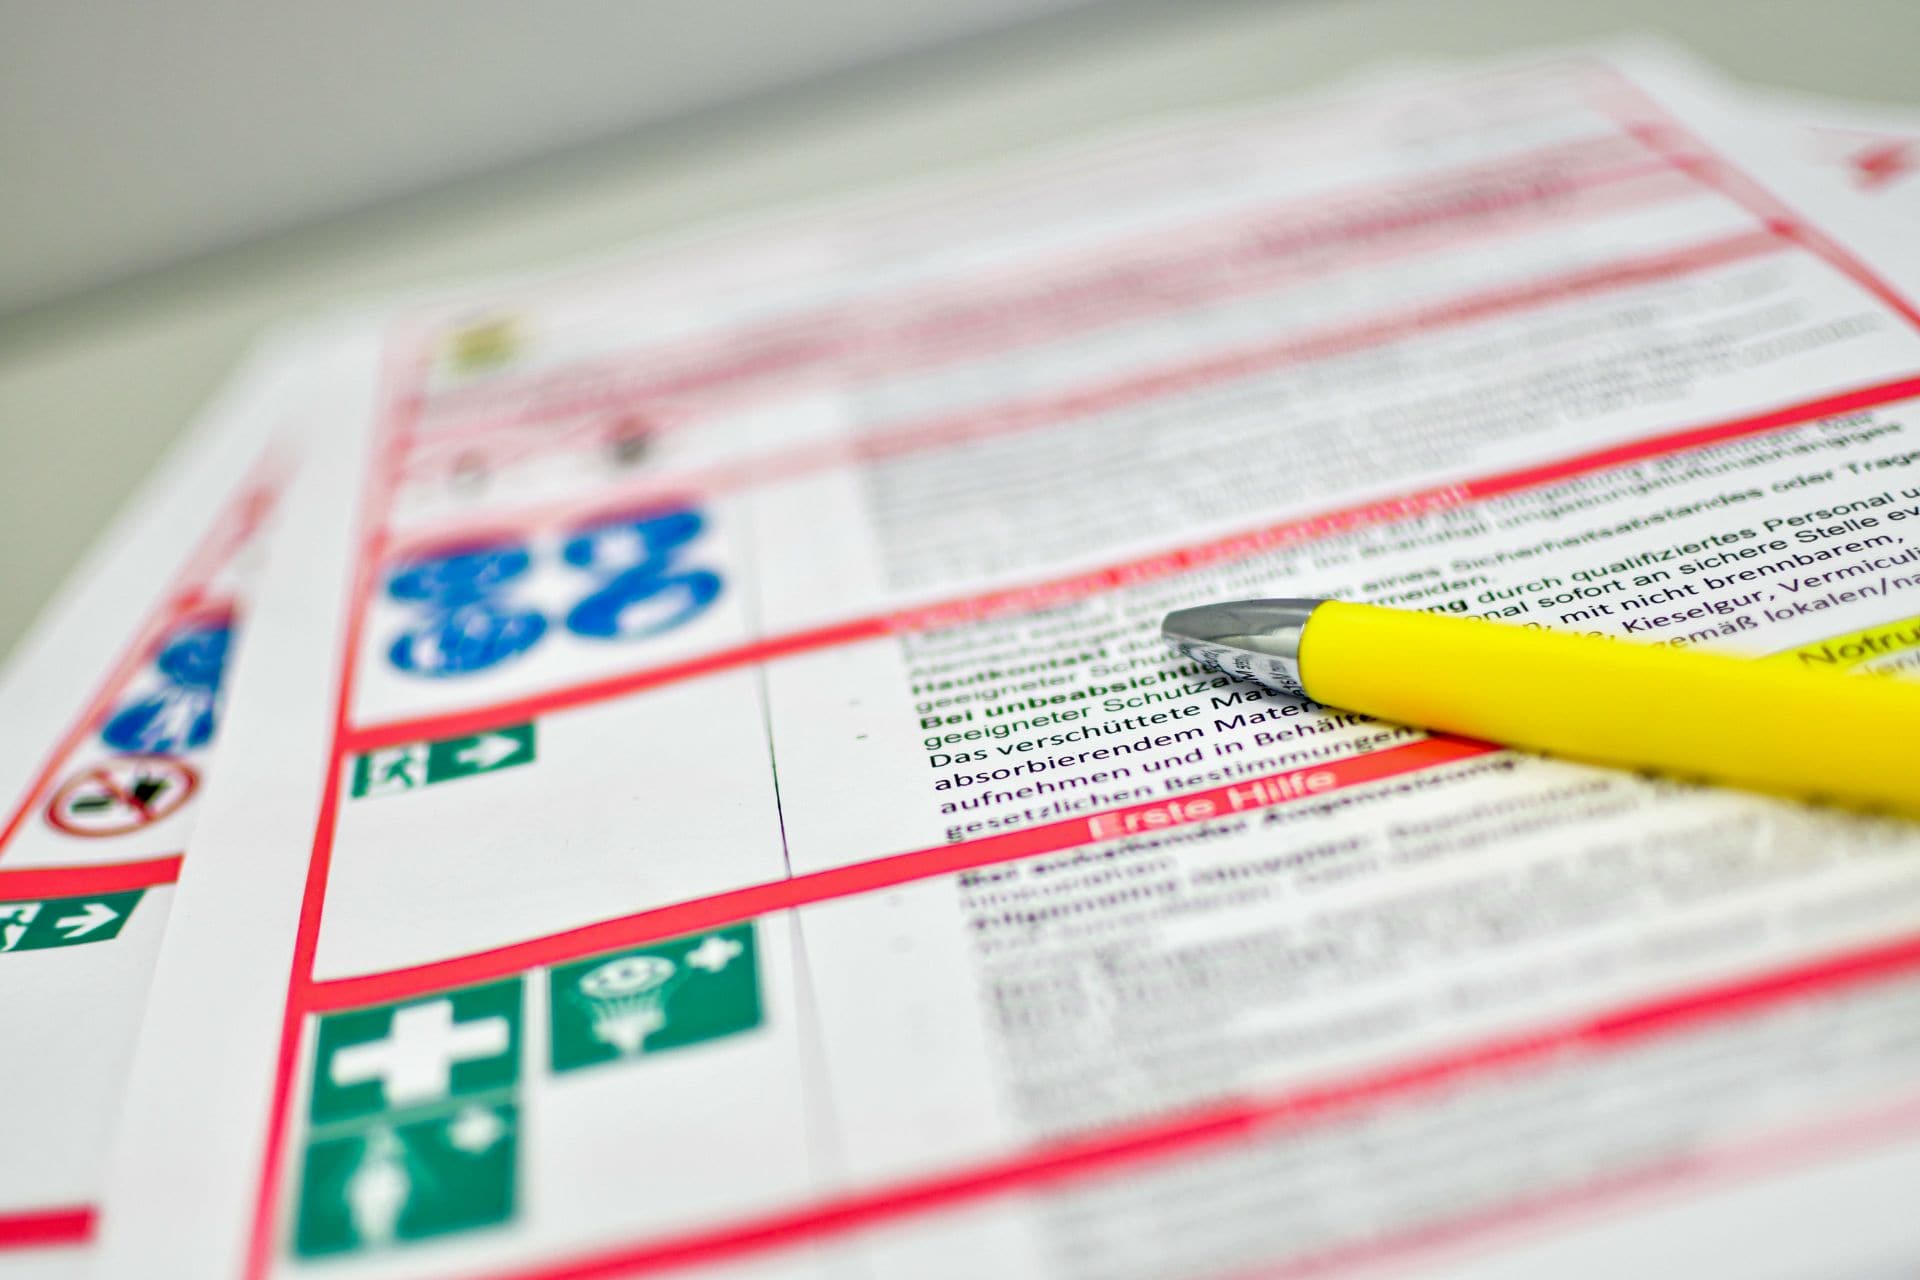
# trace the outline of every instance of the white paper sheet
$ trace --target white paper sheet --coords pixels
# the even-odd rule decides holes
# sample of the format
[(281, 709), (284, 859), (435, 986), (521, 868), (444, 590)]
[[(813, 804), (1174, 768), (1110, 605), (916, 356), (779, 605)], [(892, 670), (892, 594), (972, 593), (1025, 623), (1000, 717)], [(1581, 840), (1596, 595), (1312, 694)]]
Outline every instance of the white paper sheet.
[(259, 570), (259, 535), (295, 466), (320, 347), (290, 336), (261, 346), (183, 445), (165, 460), (13, 658), (0, 681), (0, 934), (0, 1006), (5, 1008), (8, 1050), (0, 1059), (0, 1128), (8, 1158), (0, 1163), (0, 1276), (82, 1275), (105, 1174), (106, 1155), (178, 869), (212, 769), (223, 673), (244, 629), (247, 588)]
[(1912, 107), (1851, 101), (1812, 94), (1767, 89), (1748, 93), (1749, 104), (1759, 117), (1794, 137), (1797, 158), (1815, 174), (1856, 195), (1861, 204), (1910, 227), (1920, 216), (1920, 111)]
[[(1920, 654), (1918, 278), (1876, 226), (1748, 137), (1704, 78), (1660, 55), (1571, 55), (1153, 133), (998, 175), (394, 317), (370, 337), (360, 367), (390, 371), (376, 410), (340, 424), (287, 499), (226, 729), (232, 755), (187, 867), (137, 1063), (104, 1226), (105, 1274), (590, 1277), (713, 1265), (737, 1274), (1286, 1275), (1439, 1262), (1494, 1276), (1545, 1255), (1601, 1275), (1622, 1257), (1694, 1257), (1728, 1197), (1849, 1175), (1846, 1159), (1908, 1160), (1920, 954), (1916, 842), (1905, 826), (1507, 754), (1283, 700), (1191, 668), (1156, 639), (1163, 610), (1225, 595), (1328, 594), (1715, 647), (1834, 668), (1903, 669)], [(1905, 1204), (1861, 1200), (1820, 1259), (1855, 1266), (1920, 1255)], [(1711, 1238), (1729, 1274), (1785, 1274), (1804, 1223), (1776, 1213)], [(1615, 1235), (1570, 1258), (1516, 1236), (1542, 1226)]]

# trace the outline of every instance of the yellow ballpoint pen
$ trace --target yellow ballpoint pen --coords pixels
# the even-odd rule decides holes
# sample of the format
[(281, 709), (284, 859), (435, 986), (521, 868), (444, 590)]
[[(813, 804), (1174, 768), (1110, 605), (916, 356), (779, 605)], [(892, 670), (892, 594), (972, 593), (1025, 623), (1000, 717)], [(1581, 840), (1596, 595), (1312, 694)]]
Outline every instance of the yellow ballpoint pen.
[(1920, 730), (1920, 682), (1836, 674), (1670, 647), (1333, 600), (1276, 599), (1233, 602), (1173, 611), (1163, 623), (1163, 637), (1197, 661), (1316, 702), (1396, 722), (1599, 764), (1660, 771), (1700, 780), (1920, 817), (1920, 773), (1913, 747)]

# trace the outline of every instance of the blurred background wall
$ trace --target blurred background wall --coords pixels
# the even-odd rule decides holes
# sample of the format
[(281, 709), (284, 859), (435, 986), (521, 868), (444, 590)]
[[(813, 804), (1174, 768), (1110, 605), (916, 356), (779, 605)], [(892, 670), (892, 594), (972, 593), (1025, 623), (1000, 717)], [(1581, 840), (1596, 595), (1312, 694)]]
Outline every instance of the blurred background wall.
[(405, 3), (258, 4), (239, 0), (2, 0), (0, 9), (0, 243), (0, 315), (241, 241), (794, 82), (1072, 7), (1087, 0), (640, 0), (542, 0), (409, 0)]

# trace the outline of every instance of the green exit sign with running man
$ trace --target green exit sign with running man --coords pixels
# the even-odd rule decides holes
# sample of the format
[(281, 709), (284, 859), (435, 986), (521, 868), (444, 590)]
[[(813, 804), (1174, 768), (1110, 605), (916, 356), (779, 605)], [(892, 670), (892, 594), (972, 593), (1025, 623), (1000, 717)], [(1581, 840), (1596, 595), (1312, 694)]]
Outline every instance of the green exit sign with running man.
[(356, 798), (385, 796), (414, 790), (479, 774), (492, 773), (535, 761), (535, 726), (531, 722), (476, 734), (378, 749), (354, 757), (351, 795)]

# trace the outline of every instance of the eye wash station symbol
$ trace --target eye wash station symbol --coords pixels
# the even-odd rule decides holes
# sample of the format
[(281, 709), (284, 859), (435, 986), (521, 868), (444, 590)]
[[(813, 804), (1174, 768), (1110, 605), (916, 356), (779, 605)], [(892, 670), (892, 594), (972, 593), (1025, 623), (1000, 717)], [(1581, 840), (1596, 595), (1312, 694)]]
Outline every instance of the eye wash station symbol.
[(636, 956), (610, 961), (581, 978), (578, 991), (591, 1007), (593, 1035), (625, 1056), (640, 1054), (648, 1038), (666, 1025), (665, 1003), (681, 973), (671, 960), (655, 956)]
[[(591, 1008), (594, 1036), (629, 1057), (641, 1053), (650, 1037), (667, 1026), (666, 1003), (688, 973), (665, 956), (641, 954), (614, 959), (588, 972), (579, 980), (578, 991)], [(718, 935), (710, 935), (683, 958), (685, 966), (716, 975), (743, 952), (742, 944)]]
[(610, 1062), (630, 1060), (735, 1034), (760, 1025), (760, 1002), (752, 925), (742, 924), (556, 968), (551, 974), (551, 1045), (554, 1069), (561, 1073)]

